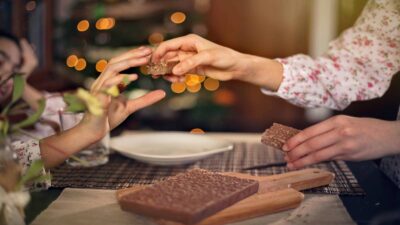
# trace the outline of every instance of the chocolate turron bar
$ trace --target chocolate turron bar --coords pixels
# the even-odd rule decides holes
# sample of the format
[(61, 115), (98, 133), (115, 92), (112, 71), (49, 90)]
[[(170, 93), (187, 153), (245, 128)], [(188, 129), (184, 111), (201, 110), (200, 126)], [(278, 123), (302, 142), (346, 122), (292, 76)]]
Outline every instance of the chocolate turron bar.
[(162, 181), (125, 195), (120, 200), (120, 205), (123, 210), (155, 218), (160, 218), (188, 224), (194, 224), (239, 201), (257, 192), (259, 183), (254, 180), (237, 178), (207, 171), (199, 169), (194, 169)]

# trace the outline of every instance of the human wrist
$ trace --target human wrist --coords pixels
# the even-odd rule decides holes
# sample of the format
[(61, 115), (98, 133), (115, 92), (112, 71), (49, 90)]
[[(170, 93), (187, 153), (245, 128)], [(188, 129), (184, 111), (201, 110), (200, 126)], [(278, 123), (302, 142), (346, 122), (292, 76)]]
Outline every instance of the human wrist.
[(237, 79), (243, 81), (248, 82), (261, 87), (264, 87), (272, 91), (277, 91), (283, 79), (283, 65), (278, 61), (262, 57), (251, 55), (244, 55), (244, 67), (243, 72), (239, 74)]
[(90, 113), (87, 113), (82, 119), (80, 123), (77, 124), (74, 128), (77, 132), (81, 133), (86, 139), (92, 143), (96, 142), (100, 140), (106, 135), (107, 131), (106, 127), (99, 124), (103, 124), (108, 122), (102, 118), (98, 118), (104, 116), (87, 115)]

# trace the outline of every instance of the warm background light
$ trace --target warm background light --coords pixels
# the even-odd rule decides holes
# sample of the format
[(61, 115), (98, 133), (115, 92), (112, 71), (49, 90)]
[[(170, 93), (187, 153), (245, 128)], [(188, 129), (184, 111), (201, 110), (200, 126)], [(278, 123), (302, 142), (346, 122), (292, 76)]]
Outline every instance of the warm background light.
[(30, 1), (26, 3), (25, 8), (27, 11), (32, 11), (36, 9), (36, 2), (34, 1)]
[(176, 12), (172, 14), (170, 18), (172, 22), (176, 24), (180, 24), (184, 22), (186, 19), (186, 15), (182, 12)]
[(79, 58), (76, 65), (75, 64), (75, 68), (77, 71), (81, 71), (85, 69), (87, 64), (85, 59), (81, 58)]
[(160, 32), (155, 32), (151, 34), (148, 39), (148, 42), (153, 45), (161, 43), (163, 40), (164, 42), (164, 38), (163, 34), (159, 33)]
[(187, 90), (192, 93), (196, 93), (200, 91), (201, 87), (201, 83), (198, 83), (198, 84), (191, 86), (187, 86)]
[(103, 72), (105, 68), (107, 65), (107, 61), (104, 59), (100, 59), (102, 60), (97, 61), (96, 66), (96, 71), (101, 72)]
[(68, 67), (75, 67), (78, 62), (78, 57), (75, 55), (71, 55), (67, 57), (66, 64)]
[(187, 86), (193, 86), (197, 85), (201, 83), (200, 78), (198, 75), (194, 74), (187, 74), (185, 77), (185, 82)]
[(190, 133), (195, 134), (205, 134), (205, 132), (200, 128), (195, 128), (191, 130)]
[(115, 19), (113, 18), (101, 18), (97, 20), (96, 25), (95, 25), (98, 30), (107, 30), (112, 29), (115, 25)]
[(90, 25), (88, 20), (81, 20), (77, 25), (77, 30), (81, 32), (87, 31)]
[(210, 91), (214, 91), (218, 89), (220, 84), (219, 85), (219, 81), (215, 79), (211, 78), (208, 78), (204, 81), (204, 85), (205, 89), (209, 90)]
[(171, 90), (175, 93), (183, 93), (185, 91), (186, 87), (185, 83), (179, 82), (174, 82), (176, 83), (172, 83), (171, 86)]
[(230, 90), (226, 89), (223, 89), (216, 91), (213, 96), (213, 98), (214, 102), (220, 105), (226, 106), (230, 106), (235, 104), (236, 100), (236, 98), (235, 93)]

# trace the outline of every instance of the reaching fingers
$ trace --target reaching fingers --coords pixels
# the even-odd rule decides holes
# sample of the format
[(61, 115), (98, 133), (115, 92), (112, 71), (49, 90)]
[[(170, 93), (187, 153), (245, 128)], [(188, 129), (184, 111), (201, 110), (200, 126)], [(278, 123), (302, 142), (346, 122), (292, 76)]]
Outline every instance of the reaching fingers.
[(186, 36), (175, 38), (161, 43), (156, 49), (153, 53), (152, 60), (154, 62), (158, 62), (164, 57), (167, 52), (180, 50), (189, 51), (196, 51), (196, 42), (197, 36), (195, 35), (186, 35)]
[(336, 129), (320, 134), (316, 136), (314, 136), (301, 143), (286, 153), (289, 161), (295, 161), (309, 154), (313, 154), (313, 153), (325, 148), (326, 148), (340, 141), (340, 137), (338, 134)]
[(159, 101), (165, 97), (166, 95), (167, 94), (163, 91), (161, 90), (157, 90), (148, 93), (136, 99), (130, 100), (127, 102), (128, 111), (130, 114), (138, 110), (153, 104)]
[(108, 79), (104, 82), (102, 88), (108, 88), (115, 85), (118, 85), (124, 81), (124, 79), (129, 79), (127, 80), (131, 82), (137, 80), (138, 76), (137, 74), (133, 74), (129, 75), (125, 74), (121, 74), (116, 76), (115, 76)]
[(335, 124), (329, 119), (322, 122), (305, 129), (299, 133), (288, 140), (283, 147), (284, 152), (285, 151), (290, 151), (297, 146), (307, 140), (313, 137), (320, 135), (329, 131), (335, 128)]
[(133, 49), (122, 54), (113, 58), (108, 62), (111, 63), (116, 63), (121, 61), (124, 60), (132, 58), (139, 58), (149, 56), (152, 54), (152, 49), (147, 47), (142, 46), (142, 47), (134, 49)]
[(98, 91), (103, 85), (104, 81), (118, 74), (124, 70), (128, 69), (128, 68), (140, 66), (145, 64), (149, 62), (149, 58), (147, 57), (143, 57), (139, 58), (131, 58), (127, 59), (111, 64), (107, 65), (106, 69), (105, 69), (102, 73), (96, 80), (93, 84), (91, 90), (94, 91)]

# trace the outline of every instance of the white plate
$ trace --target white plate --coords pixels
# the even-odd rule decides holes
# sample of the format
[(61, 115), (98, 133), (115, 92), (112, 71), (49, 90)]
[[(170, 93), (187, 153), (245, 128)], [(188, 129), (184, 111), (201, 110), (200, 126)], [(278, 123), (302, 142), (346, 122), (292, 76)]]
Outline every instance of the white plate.
[(144, 162), (157, 165), (178, 165), (191, 163), (217, 153), (234, 149), (231, 142), (213, 138), (203, 134), (192, 134), (184, 132), (158, 132), (156, 133), (136, 134), (128, 135), (112, 138), (110, 144), (111, 148), (128, 157)]

